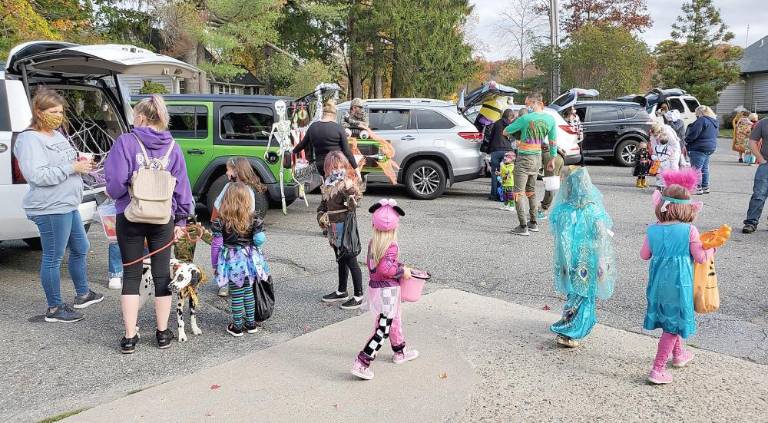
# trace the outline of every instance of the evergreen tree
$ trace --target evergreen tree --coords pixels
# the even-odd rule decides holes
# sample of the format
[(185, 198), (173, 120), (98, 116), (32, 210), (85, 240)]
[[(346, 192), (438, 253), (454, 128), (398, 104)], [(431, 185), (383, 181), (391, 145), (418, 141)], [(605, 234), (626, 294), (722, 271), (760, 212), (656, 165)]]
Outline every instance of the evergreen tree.
[(712, 0), (692, 0), (682, 6), (682, 15), (678, 17), (671, 34), (672, 39), (659, 43), (655, 50), (658, 66), (656, 81), (659, 85), (666, 87), (679, 87), (694, 95), (704, 104), (713, 105), (717, 102), (719, 93), (728, 85), (738, 80), (740, 71), (736, 62), (742, 55), (741, 48), (727, 44), (734, 37), (722, 20), (718, 9), (714, 7)]

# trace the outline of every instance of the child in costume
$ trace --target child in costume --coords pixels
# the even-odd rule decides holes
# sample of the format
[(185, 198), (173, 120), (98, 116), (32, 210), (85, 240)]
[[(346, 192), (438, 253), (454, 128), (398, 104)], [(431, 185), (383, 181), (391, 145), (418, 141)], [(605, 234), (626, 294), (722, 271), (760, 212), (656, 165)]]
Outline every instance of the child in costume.
[(236, 337), (241, 337), (244, 331), (255, 333), (258, 329), (255, 319), (255, 302), (252, 285), (256, 282), (269, 279), (269, 269), (261, 250), (266, 238), (261, 217), (253, 213), (250, 187), (241, 182), (234, 182), (227, 190), (222, 200), (219, 215), (211, 224), (213, 239), (211, 247), (212, 266), (215, 270), (215, 279), (219, 287), (228, 286), (231, 300), (232, 323), (228, 325), (227, 332)]
[(369, 208), (372, 214), (373, 236), (369, 244), (366, 262), (370, 274), (369, 293), (369, 306), (374, 316), (374, 333), (365, 344), (364, 348), (359, 352), (351, 370), (352, 374), (362, 379), (369, 380), (375, 376), (369, 366), (388, 337), (394, 354), (393, 359), (394, 364), (401, 364), (417, 358), (419, 354), (416, 350), (407, 349), (402, 332), (400, 302), (400, 282), (411, 278), (411, 270), (399, 261), (399, 248), (397, 240), (397, 231), (400, 217), (406, 215), (393, 199), (381, 200)]
[[(211, 211), (211, 221), (215, 220), (216, 218), (224, 196), (231, 184), (235, 182), (241, 182), (246, 184), (250, 188), (252, 201), (251, 212), (255, 210), (257, 193), (262, 194), (266, 192), (266, 187), (261, 181), (254, 171), (252, 166), (247, 158), (243, 157), (232, 157), (226, 161), (226, 175), (228, 179), (227, 183), (214, 201), (214, 210)], [(228, 294), (228, 285), (219, 288), (218, 295), (225, 298)]]
[(501, 186), (503, 195), (501, 200), (505, 203), (501, 208), (502, 210), (515, 211), (514, 190), (514, 168), (515, 154), (512, 150), (505, 153), (503, 161), (500, 166), (498, 174), (501, 179)]
[(557, 335), (556, 342), (563, 346), (572, 348), (578, 346), (578, 341), (588, 335), (596, 323), (596, 298), (607, 299), (611, 297), (616, 278), (615, 260), (612, 242), (612, 220), (605, 210), (602, 195), (592, 183), (586, 168), (581, 167), (571, 172), (565, 179), (556, 199), (550, 215), (551, 231), (555, 238), (554, 259), (554, 278), (556, 291), (567, 296), (561, 319), (550, 326), (550, 330)]
[(663, 189), (663, 179), (661, 176), (665, 170), (678, 170), (681, 165), (689, 166), (682, 153), (681, 142), (673, 128), (668, 125), (661, 123), (655, 123), (651, 128), (650, 132), (651, 138), (651, 159), (659, 163), (656, 176), (656, 185), (659, 190)]
[(651, 157), (648, 150), (648, 146), (646, 142), (642, 142), (638, 144), (638, 149), (635, 155), (635, 163), (633, 172), (633, 176), (637, 177), (636, 184), (637, 188), (647, 188), (646, 177), (648, 175), (652, 164)]
[[(357, 234), (356, 208), (362, 196), (360, 178), (341, 151), (335, 151), (328, 154), (325, 159), (324, 166), (326, 178), (321, 188), (322, 197), (317, 216), (319, 225), (327, 232), (328, 241), (334, 251), (338, 267), (338, 289), (322, 297), (322, 301), (328, 303), (342, 302), (340, 308), (349, 310), (359, 308), (363, 302), (362, 272), (356, 258), (360, 252), (359, 239), (351, 240), (344, 240), (344, 232)], [(351, 273), (353, 283), (353, 295), (350, 299), (347, 289), (348, 278)]]
[(663, 191), (654, 193), (655, 212), (658, 222), (649, 226), (640, 255), (643, 260), (650, 260), (647, 293), (647, 310), (643, 326), (647, 331), (661, 328), (663, 332), (659, 341), (656, 356), (647, 380), (655, 384), (664, 384), (672, 382), (672, 377), (666, 370), (667, 360), (672, 353), (674, 367), (685, 367), (692, 359), (694, 354), (683, 348), (682, 340), (694, 334), (696, 330), (693, 295), (693, 261), (704, 264), (712, 257), (713, 250), (703, 250), (698, 230), (692, 223), (701, 207), (701, 203), (691, 203), (691, 191), (697, 188), (699, 172), (691, 168), (680, 171), (668, 171), (663, 174), (665, 186)]

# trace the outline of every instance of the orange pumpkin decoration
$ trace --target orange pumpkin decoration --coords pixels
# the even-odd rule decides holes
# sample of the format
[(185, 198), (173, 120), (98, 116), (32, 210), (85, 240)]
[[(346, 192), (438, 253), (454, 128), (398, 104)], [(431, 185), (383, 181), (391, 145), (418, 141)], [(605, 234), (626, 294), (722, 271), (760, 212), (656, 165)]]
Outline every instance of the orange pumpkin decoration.
[(730, 226), (724, 224), (720, 228), (702, 233), (700, 235), (700, 239), (702, 243), (702, 247), (705, 249), (718, 248), (722, 247), (731, 236), (732, 230)]

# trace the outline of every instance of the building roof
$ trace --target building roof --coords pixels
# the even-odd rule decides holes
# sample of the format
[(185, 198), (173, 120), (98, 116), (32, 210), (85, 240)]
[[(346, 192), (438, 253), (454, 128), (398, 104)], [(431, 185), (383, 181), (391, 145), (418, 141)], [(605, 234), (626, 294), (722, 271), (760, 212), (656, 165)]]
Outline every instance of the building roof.
[(751, 73), (761, 73), (768, 72), (768, 36), (766, 36), (749, 46), (744, 51), (743, 57), (739, 62), (742, 74)]

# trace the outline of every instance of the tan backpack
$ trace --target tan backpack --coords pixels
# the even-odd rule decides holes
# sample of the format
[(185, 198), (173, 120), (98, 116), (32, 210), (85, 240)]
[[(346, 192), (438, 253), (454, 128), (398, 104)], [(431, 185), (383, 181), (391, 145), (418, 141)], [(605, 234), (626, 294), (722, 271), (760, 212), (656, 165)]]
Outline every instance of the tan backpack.
[(167, 152), (160, 161), (162, 168), (152, 168), (151, 161), (143, 144), (137, 135), (133, 134), (140, 146), (144, 159), (144, 164), (133, 173), (129, 190), (131, 201), (124, 213), (127, 220), (134, 223), (167, 224), (171, 219), (173, 195), (177, 180), (170, 172), (165, 169), (167, 163), (175, 145), (175, 141), (172, 141)]

